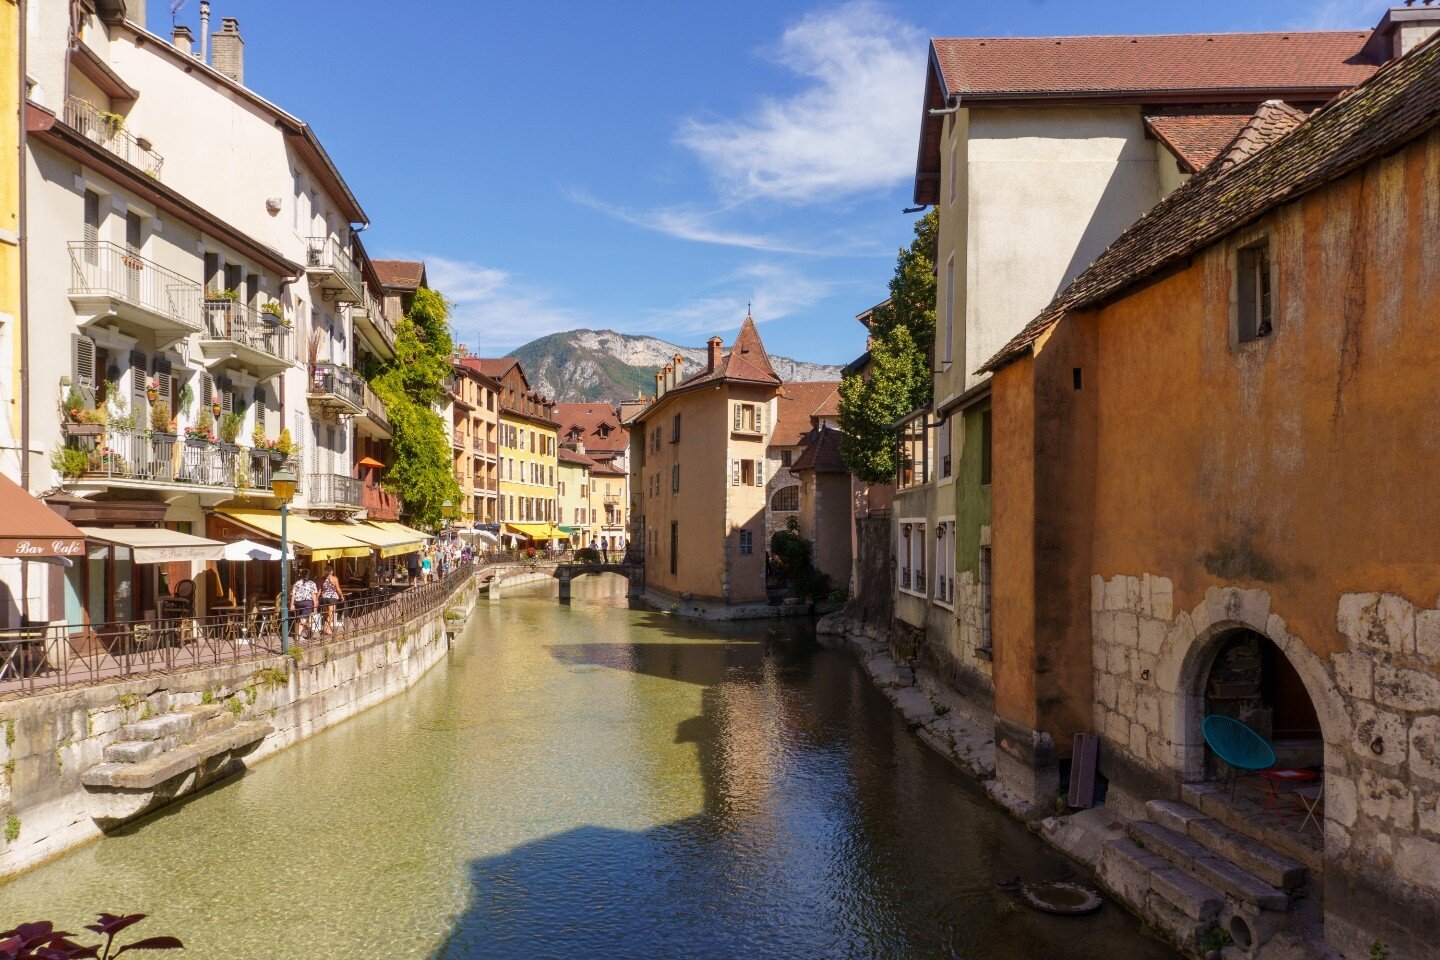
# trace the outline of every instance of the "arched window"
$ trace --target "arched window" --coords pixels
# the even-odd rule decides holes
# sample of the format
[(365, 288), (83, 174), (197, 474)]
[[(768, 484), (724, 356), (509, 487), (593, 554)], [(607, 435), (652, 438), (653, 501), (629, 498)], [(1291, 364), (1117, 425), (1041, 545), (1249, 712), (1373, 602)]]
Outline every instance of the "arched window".
[(771, 509), (775, 511), (782, 511), (793, 512), (799, 510), (799, 485), (792, 485), (776, 491), (773, 495), (771, 501)]

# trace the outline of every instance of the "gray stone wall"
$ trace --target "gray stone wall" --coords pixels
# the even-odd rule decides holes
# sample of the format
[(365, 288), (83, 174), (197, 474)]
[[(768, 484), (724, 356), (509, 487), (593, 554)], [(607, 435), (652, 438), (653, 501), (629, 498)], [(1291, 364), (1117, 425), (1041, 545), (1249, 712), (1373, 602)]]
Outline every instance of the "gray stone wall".
[(300, 662), (282, 655), (164, 675), (157, 675), (0, 701), (0, 766), (0, 818), (7, 824), (0, 854), (0, 877), (12, 875), (100, 835), (80, 774), (102, 761), (105, 747), (118, 739), (123, 724), (214, 701), (235, 713), (237, 720), (267, 720), (275, 729), (244, 761), (248, 766), (406, 690), (442, 658), (449, 647), (444, 611), (458, 607), (468, 613), (474, 602), (474, 587), (467, 587), (438, 609), (420, 619), (362, 636), (304, 648)]

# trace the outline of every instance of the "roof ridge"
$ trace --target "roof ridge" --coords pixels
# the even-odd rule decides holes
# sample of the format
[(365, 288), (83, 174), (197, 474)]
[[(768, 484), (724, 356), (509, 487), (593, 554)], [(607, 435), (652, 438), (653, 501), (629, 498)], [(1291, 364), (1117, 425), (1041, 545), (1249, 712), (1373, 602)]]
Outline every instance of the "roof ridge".
[(1212, 37), (1289, 37), (1294, 36), (1317, 37), (1333, 37), (1346, 36), (1369, 37), (1373, 30), (1314, 30), (1298, 29), (1294, 30), (1254, 31), (1214, 31), (1128, 34), (1123, 33), (1107, 34), (1053, 34), (1033, 36), (1029, 35), (957, 36), (931, 36), (931, 41), (965, 42), (970, 41), (1032, 41), (1078, 39), (1158, 39)]

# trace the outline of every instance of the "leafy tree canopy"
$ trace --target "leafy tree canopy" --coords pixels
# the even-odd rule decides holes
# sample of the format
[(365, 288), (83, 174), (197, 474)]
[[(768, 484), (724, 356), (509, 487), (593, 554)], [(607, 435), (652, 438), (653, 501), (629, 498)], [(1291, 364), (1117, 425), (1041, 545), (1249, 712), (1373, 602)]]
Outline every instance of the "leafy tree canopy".
[(451, 426), (433, 407), (444, 395), (446, 381), (453, 373), (451, 357), (455, 348), (448, 324), (449, 304), (440, 293), (424, 288), (416, 293), (409, 313), (397, 323), (395, 358), (383, 363), (370, 385), (385, 404), (392, 431), (394, 461), (387, 474), (386, 486), (402, 496), (407, 519), (422, 526), (434, 526), (443, 518), (442, 502), (458, 503), (462, 495), (452, 470)]
[(890, 285), (889, 302), (873, 310), (871, 325), (871, 364), (867, 379), (856, 373), (845, 377), (840, 388), (840, 426), (845, 435), (841, 450), (851, 471), (864, 482), (883, 483), (894, 479), (899, 442), (891, 424), (906, 414), (932, 402), (930, 355), (935, 333), (936, 280), (933, 260), (937, 233), (938, 213), (933, 209), (916, 222), (911, 246), (900, 250)]

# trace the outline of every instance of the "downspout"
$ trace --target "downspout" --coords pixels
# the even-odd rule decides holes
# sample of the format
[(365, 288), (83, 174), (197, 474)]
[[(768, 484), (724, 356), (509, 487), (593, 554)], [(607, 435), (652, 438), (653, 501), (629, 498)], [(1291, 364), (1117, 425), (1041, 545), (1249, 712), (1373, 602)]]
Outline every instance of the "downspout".
[[(18, 210), (19, 304), (18, 317), (20, 345), (19, 389), (20, 393), (20, 484), (25, 491), (30, 489), (30, 422), (28, 290), (27, 189), (27, 111), (26, 70), (28, 23), (27, 0), (18, 0), (18, 112)], [(22, 571), (29, 565), (22, 564)]]

